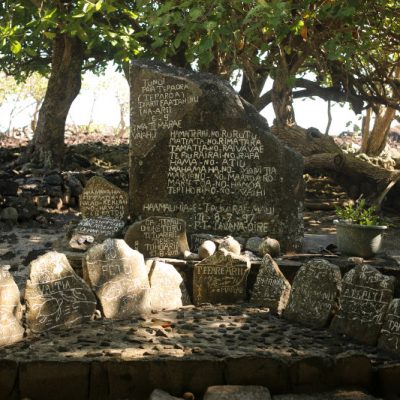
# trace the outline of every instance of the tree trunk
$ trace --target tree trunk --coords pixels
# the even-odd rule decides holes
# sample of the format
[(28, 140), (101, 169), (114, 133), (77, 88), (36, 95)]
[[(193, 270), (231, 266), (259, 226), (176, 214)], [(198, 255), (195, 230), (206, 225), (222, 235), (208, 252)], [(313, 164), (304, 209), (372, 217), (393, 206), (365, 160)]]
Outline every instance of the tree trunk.
[(274, 80), (271, 94), (273, 107), (275, 114), (275, 119), (274, 124), (281, 126), (291, 126), (295, 124), (295, 118), (293, 106), (293, 102), (292, 89), (289, 85), (289, 80), (290, 76), (288, 71), (284, 68), (278, 66), (277, 70), (277, 74)]
[(331, 126), (332, 121), (331, 104), (331, 100), (328, 100), (327, 103), (327, 107), (328, 121), (327, 126), (325, 131), (325, 135), (329, 135), (329, 131)]
[(66, 119), (72, 103), (80, 91), (82, 66), (84, 58), (84, 48), (82, 43), (79, 39), (70, 37), (64, 34), (58, 34), (54, 42), (53, 51), (51, 72), (44, 100), (40, 110), (36, 129), (34, 135), (31, 150), (32, 154), (31, 159), (34, 162), (39, 164), (48, 169), (61, 167), (64, 156), (64, 136)]
[(371, 119), (372, 109), (371, 107), (368, 107), (366, 111), (366, 115), (362, 117), (362, 137), (361, 148), (361, 152), (366, 154), (368, 149), (369, 136), (370, 132), (370, 123)]
[(400, 179), (400, 171), (391, 171), (381, 167), (374, 165), (351, 154), (346, 154), (337, 146), (332, 137), (326, 136), (311, 129), (306, 130), (297, 126), (287, 127), (280, 127), (274, 125), (271, 129), (273, 134), (279, 138), (283, 143), (292, 148), (304, 156), (304, 160), (305, 172), (313, 174), (322, 174), (329, 176), (346, 190), (350, 197), (356, 199), (362, 194), (370, 204), (374, 204), (379, 207), (387, 194)]
[[(391, 123), (395, 117), (396, 111), (395, 109), (380, 104), (377, 108), (377, 113), (375, 110), (375, 120), (371, 132), (370, 129), (370, 123), (372, 108), (368, 108), (366, 116), (363, 120), (362, 135), (362, 144), (361, 151), (369, 156), (378, 156), (384, 149), (387, 141), (387, 137)], [(400, 80), (400, 65), (396, 65), (390, 74), (393, 80)], [(384, 93), (384, 88), (382, 88), (382, 92)]]
[(363, 124), (363, 129), (362, 136), (363, 138), (361, 151), (370, 156), (377, 156), (383, 151), (385, 147), (390, 126), (395, 116), (396, 110), (392, 108), (390, 108), (383, 106), (379, 106), (379, 110), (378, 113), (375, 113), (375, 119), (374, 124), (371, 130), (369, 129), (370, 123), (368, 116), (369, 109), (367, 112), (367, 116), (365, 119), (365, 124)]

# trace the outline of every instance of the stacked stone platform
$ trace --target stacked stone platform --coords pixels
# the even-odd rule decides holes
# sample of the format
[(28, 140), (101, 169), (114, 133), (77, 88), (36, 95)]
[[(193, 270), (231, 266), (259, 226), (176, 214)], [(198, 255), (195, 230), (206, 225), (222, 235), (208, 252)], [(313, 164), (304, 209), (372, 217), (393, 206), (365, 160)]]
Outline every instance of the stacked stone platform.
[(147, 399), (153, 388), (159, 388), (177, 396), (190, 390), (199, 400), (208, 387), (214, 385), (262, 385), (268, 387), (273, 394), (329, 390), (337, 388), (357, 388), (368, 391), (380, 396), (391, 396), (400, 394), (400, 361), (374, 347), (363, 346), (343, 339), (323, 330), (315, 330), (291, 323), (270, 314), (267, 309), (244, 305), (203, 305), (199, 307), (187, 306), (175, 311), (162, 312), (145, 317), (136, 317), (125, 321), (97, 320), (69, 330), (49, 332), (41, 335), (27, 337), (25, 341), (0, 349), (0, 399), (7, 399), (108, 399)]

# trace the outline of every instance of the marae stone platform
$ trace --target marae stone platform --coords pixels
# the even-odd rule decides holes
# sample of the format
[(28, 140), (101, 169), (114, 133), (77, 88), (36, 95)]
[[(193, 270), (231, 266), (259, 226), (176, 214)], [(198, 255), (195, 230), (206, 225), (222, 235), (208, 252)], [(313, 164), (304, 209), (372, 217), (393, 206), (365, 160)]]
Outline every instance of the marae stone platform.
[(29, 337), (23, 342), (0, 349), (0, 392), (3, 399), (23, 398), (42, 399), (147, 399), (153, 388), (160, 388), (174, 395), (180, 395), (187, 390), (200, 397), (209, 386), (226, 384), (239, 385), (262, 385), (268, 387), (273, 394), (307, 390), (320, 391), (339, 387), (354, 386), (368, 390), (372, 388), (384, 394), (388, 389), (400, 393), (399, 384), (391, 378), (400, 372), (400, 367), (396, 364), (397, 360), (373, 347), (359, 345), (333, 335), (327, 331), (315, 330), (292, 324), (269, 313), (267, 309), (244, 306), (206, 306), (199, 307), (187, 306), (176, 311), (162, 312), (143, 318), (137, 317), (123, 321), (97, 320), (82, 326), (61, 332)]

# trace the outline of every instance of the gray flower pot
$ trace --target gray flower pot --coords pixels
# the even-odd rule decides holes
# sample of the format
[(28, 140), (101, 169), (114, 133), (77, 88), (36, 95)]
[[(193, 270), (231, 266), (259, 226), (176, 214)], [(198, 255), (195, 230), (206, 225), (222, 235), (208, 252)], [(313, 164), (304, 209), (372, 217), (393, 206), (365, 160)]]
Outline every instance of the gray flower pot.
[(337, 245), (340, 252), (345, 255), (357, 256), (365, 258), (370, 258), (377, 254), (380, 250), (382, 242), (383, 233), (387, 228), (387, 226), (368, 226), (348, 223), (339, 221), (334, 221), (337, 229)]

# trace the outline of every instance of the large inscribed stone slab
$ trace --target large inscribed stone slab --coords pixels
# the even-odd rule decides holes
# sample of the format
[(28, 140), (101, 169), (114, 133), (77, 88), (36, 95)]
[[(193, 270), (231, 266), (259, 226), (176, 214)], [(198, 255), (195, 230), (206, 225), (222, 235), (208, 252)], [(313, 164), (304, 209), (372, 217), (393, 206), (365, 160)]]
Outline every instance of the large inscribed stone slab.
[(111, 319), (122, 319), (127, 318), (135, 314), (141, 314), (150, 312), (150, 308), (149, 285), (147, 271), (144, 261), (143, 255), (137, 251), (132, 249), (121, 239), (107, 239), (101, 244), (95, 245), (88, 250), (83, 260), (83, 270), (84, 278), (91, 286), (100, 302), (104, 316)]
[(21, 322), (22, 316), (22, 312), (20, 300), (20, 292), (12, 276), (9, 271), (10, 266), (0, 266), (0, 346), (9, 345), (21, 340), (24, 334), (24, 329)]
[(109, 217), (119, 219), (126, 219), (128, 215), (128, 196), (126, 192), (101, 177), (95, 176), (88, 181), (79, 199), (80, 205), (80, 209), (84, 218)]
[(389, 305), (392, 300), (394, 291), (395, 278), (383, 275), (373, 267), (365, 265), (359, 265), (344, 275), (342, 282), (342, 291), (340, 297), (340, 308), (333, 320), (330, 328), (337, 333), (344, 334), (363, 343), (370, 345), (376, 345)]
[(339, 267), (322, 259), (316, 259), (308, 262), (299, 269), (294, 279), (288, 304), (283, 314), (286, 319), (319, 329), (327, 326), (338, 307), (338, 301), (341, 284), (341, 275)]
[(131, 64), (130, 201), (131, 216), (143, 218), (159, 215), (181, 218), (186, 221), (188, 234), (207, 233), (248, 237), (255, 236), (270, 236), (278, 239), (286, 251), (300, 248), (303, 229), (302, 211), (303, 191), (303, 164), (302, 157), (282, 144), (271, 134), (267, 123), (252, 106), (238, 96), (229, 84), (212, 75), (195, 73), (147, 61), (138, 61)]
[(263, 259), (256, 279), (256, 281), (252, 292), (251, 301), (264, 307), (268, 307), (272, 312), (280, 314), (286, 306), (289, 299), (291, 287), (290, 284), (280, 270), (276, 263), (268, 253)]
[(55, 328), (70, 327), (90, 320), (94, 313), (96, 308), (96, 301), (92, 292), (86, 284), (73, 270), (64, 254), (55, 252), (48, 252), (30, 263), (30, 272), (25, 291), (25, 300), (27, 309), (26, 314), (26, 318), (28, 326), (33, 332), (41, 332), (50, 330)]
[(397, 299), (393, 299), (389, 306), (385, 320), (379, 337), (378, 346), (383, 349), (390, 352), (400, 356), (400, 299), (395, 298)]
[(193, 279), (193, 301), (196, 306), (202, 303), (213, 303), (232, 304), (240, 301), (244, 301), (246, 296), (246, 289), (247, 277), (250, 270), (250, 262), (248, 258), (234, 254), (223, 249), (217, 251), (215, 254), (203, 260), (194, 266)]
[(148, 260), (146, 263), (150, 285), (150, 297), (151, 309), (152, 311), (171, 310), (190, 304), (190, 300), (182, 277), (173, 265), (155, 260)]
[(154, 257), (170, 257), (174, 258), (183, 256), (184, 252), (189, 250), (186, 233), (186, 222), (180, 219), (165, 217), (150, 217), (142, 221), (136, 222), (129, 227), (124, 238), (130, 247), (137, 250), (143, 254), (145, 258)]

